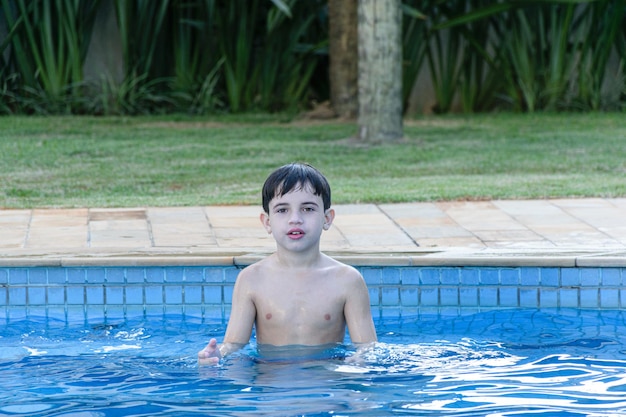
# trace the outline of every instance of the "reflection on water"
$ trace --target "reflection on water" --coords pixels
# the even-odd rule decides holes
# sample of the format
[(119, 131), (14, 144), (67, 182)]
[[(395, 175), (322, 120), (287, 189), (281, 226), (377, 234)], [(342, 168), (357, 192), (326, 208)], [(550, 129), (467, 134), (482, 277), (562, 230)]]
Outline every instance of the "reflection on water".
[[(213, 325), (215, 334), (207, 334), (207, 324), (189, 324), (178, 318), (132, 322), (101, 326), (54, 326), (41, 322), (19, 322), (0, 328), (0, 415), (56, 416), (67, 415), (183, 416), (204, 415), (372, 415), (406, 414), (444, 416), (597, 415), (626, 415), (626, 367), (624, 319), (619, 311), (567, 318), (553, 313), (517, 311), (459, 317), (424, 317), (377, 323), (381, 342), (367, 352), (358, 354), (348, 346), (329, 346), (311, 351), (300, 347), (261, 349), (252, 344), (213, 367), (197, 367), (195, 353), (209, 337), (223, 332), (223, 327)], [(445, 330), (435, 333), (433, 323)]]

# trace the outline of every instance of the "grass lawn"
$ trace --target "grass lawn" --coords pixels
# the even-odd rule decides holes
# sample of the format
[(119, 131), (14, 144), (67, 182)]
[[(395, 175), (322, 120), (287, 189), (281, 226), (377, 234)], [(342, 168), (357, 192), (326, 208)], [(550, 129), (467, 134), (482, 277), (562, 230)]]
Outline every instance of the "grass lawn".
[(260, 189), (265, 178), (274, 168), (292, 161), (307, 161), (322, 169), (333, 187), (333, 203), (419, 201), (469, 199), (518, 199), (560, 197), (626, 197), (626, 113), (569, 114), (498, 114), (418, 118), (405, 121), (405, 140), (400, 143), (378, 146), (356, 146), (347, 139), (357, 131), (354, 123), (330, 122), (282, 121), (280, 115), (247, 115), (195, 118), (183, 116), (119, 118), (75, 117), (0, 117), (0, 208), (71, 207), (119, 207), (181, 205), (260, 204)]

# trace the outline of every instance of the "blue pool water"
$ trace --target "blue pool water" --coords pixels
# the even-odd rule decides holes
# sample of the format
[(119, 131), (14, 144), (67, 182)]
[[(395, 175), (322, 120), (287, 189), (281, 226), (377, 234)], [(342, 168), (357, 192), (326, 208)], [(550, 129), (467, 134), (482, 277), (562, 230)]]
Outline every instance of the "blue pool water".
[(180, 315), (134, 316), (99, 323), (30, 317), (3, 321), (0, 328), (0, 416), (228, 416), (251, 415), (291, 416), (300, 415), (340, 416), (426, 415), (439, 416), (609, 416), (626, 415), (626, 314), (620, 310), (550, 309), (493, 309), (469, 314), (425, 314), (376, 318), (380, 344), (357, 361), (350, 347), (337, 347), (348, 359), (304, 360), (278, 363), (259, 360), (253, 343), (215, 367), (197, 367), (196, 352), (213, 336), (221, 338), (225, 329), (224, 321)]

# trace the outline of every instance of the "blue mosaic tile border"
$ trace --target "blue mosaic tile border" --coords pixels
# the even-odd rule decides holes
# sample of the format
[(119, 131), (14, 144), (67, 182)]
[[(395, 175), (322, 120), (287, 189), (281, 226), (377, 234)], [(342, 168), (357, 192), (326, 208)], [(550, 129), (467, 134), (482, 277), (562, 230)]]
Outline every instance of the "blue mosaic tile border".
[[(223, 319), (228, 316), (233, 286), (240, 269), (234, 266), (212, 266), (204, 267), (0, 267), (0, 319), (12, 320), (35, 316), (71, 321), (81, 320), (99, 322), (143, 315), (179, 314), (200, 318)], [(464, 311), (509, 308), (566, 308), (617, 309), (626, 308), (626, 268), (503, 267), (358, 267), (368, 284), (373, 314), (383, 316), (423, 313), (445, 313), (458, 314)]]
[(393, 268), (360, 268), (368, 285), (372, 306), (385, 315), (396, 311), (396, 315), (405, 312), (423, 312), (460, 314), (462, 310), (474, 310), (513, 308), (573, 308), (596, 309), (618, 309), (626, 307), (626, 268), (506, 267), (423, 267)]

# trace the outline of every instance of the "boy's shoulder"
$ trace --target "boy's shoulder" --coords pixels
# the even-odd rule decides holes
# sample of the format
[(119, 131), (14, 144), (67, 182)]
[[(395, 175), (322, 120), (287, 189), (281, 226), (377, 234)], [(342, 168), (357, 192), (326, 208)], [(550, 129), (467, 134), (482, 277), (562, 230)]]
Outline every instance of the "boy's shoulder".
[(326, 261), (331, 268), (335, 268), (340, 271), (344, 273), (351, 274), (356, 274), (360, 276), (360, 274), (356, 268), (327, 255), (323, 255), (326, 259)]
[(360, 286), (364, 281), (363, 277), (357, 268), (342, 262), (330, 256), (325, 255), (327, 264), (323, 274), (332, 276), (336, 281), (337, 284), (346, 285), (351, 287), (355, 285)]
[[(320, 273), (326, 273), (331, 272), (332, 274), (361, 278), (361, 273), (354, 267), (338, 260), (328, 255), (322, 254), (322, 261), (318, 268)], [(245, 267), (239, 274), (240, 277), (253, 276), (262, 276), (268, 273), (272, 273), (281, 268), (276, 264), (275, 254), (273, 254)]]
[(247, 266), (239, 272), (238, 276), (238, 280), (252, 280), (258, 281), (264, 277), (268, 275), (272, 275), (272, 272), (275, 268), (274, 262), (272, 259), (273, 255), (270, 255)]

